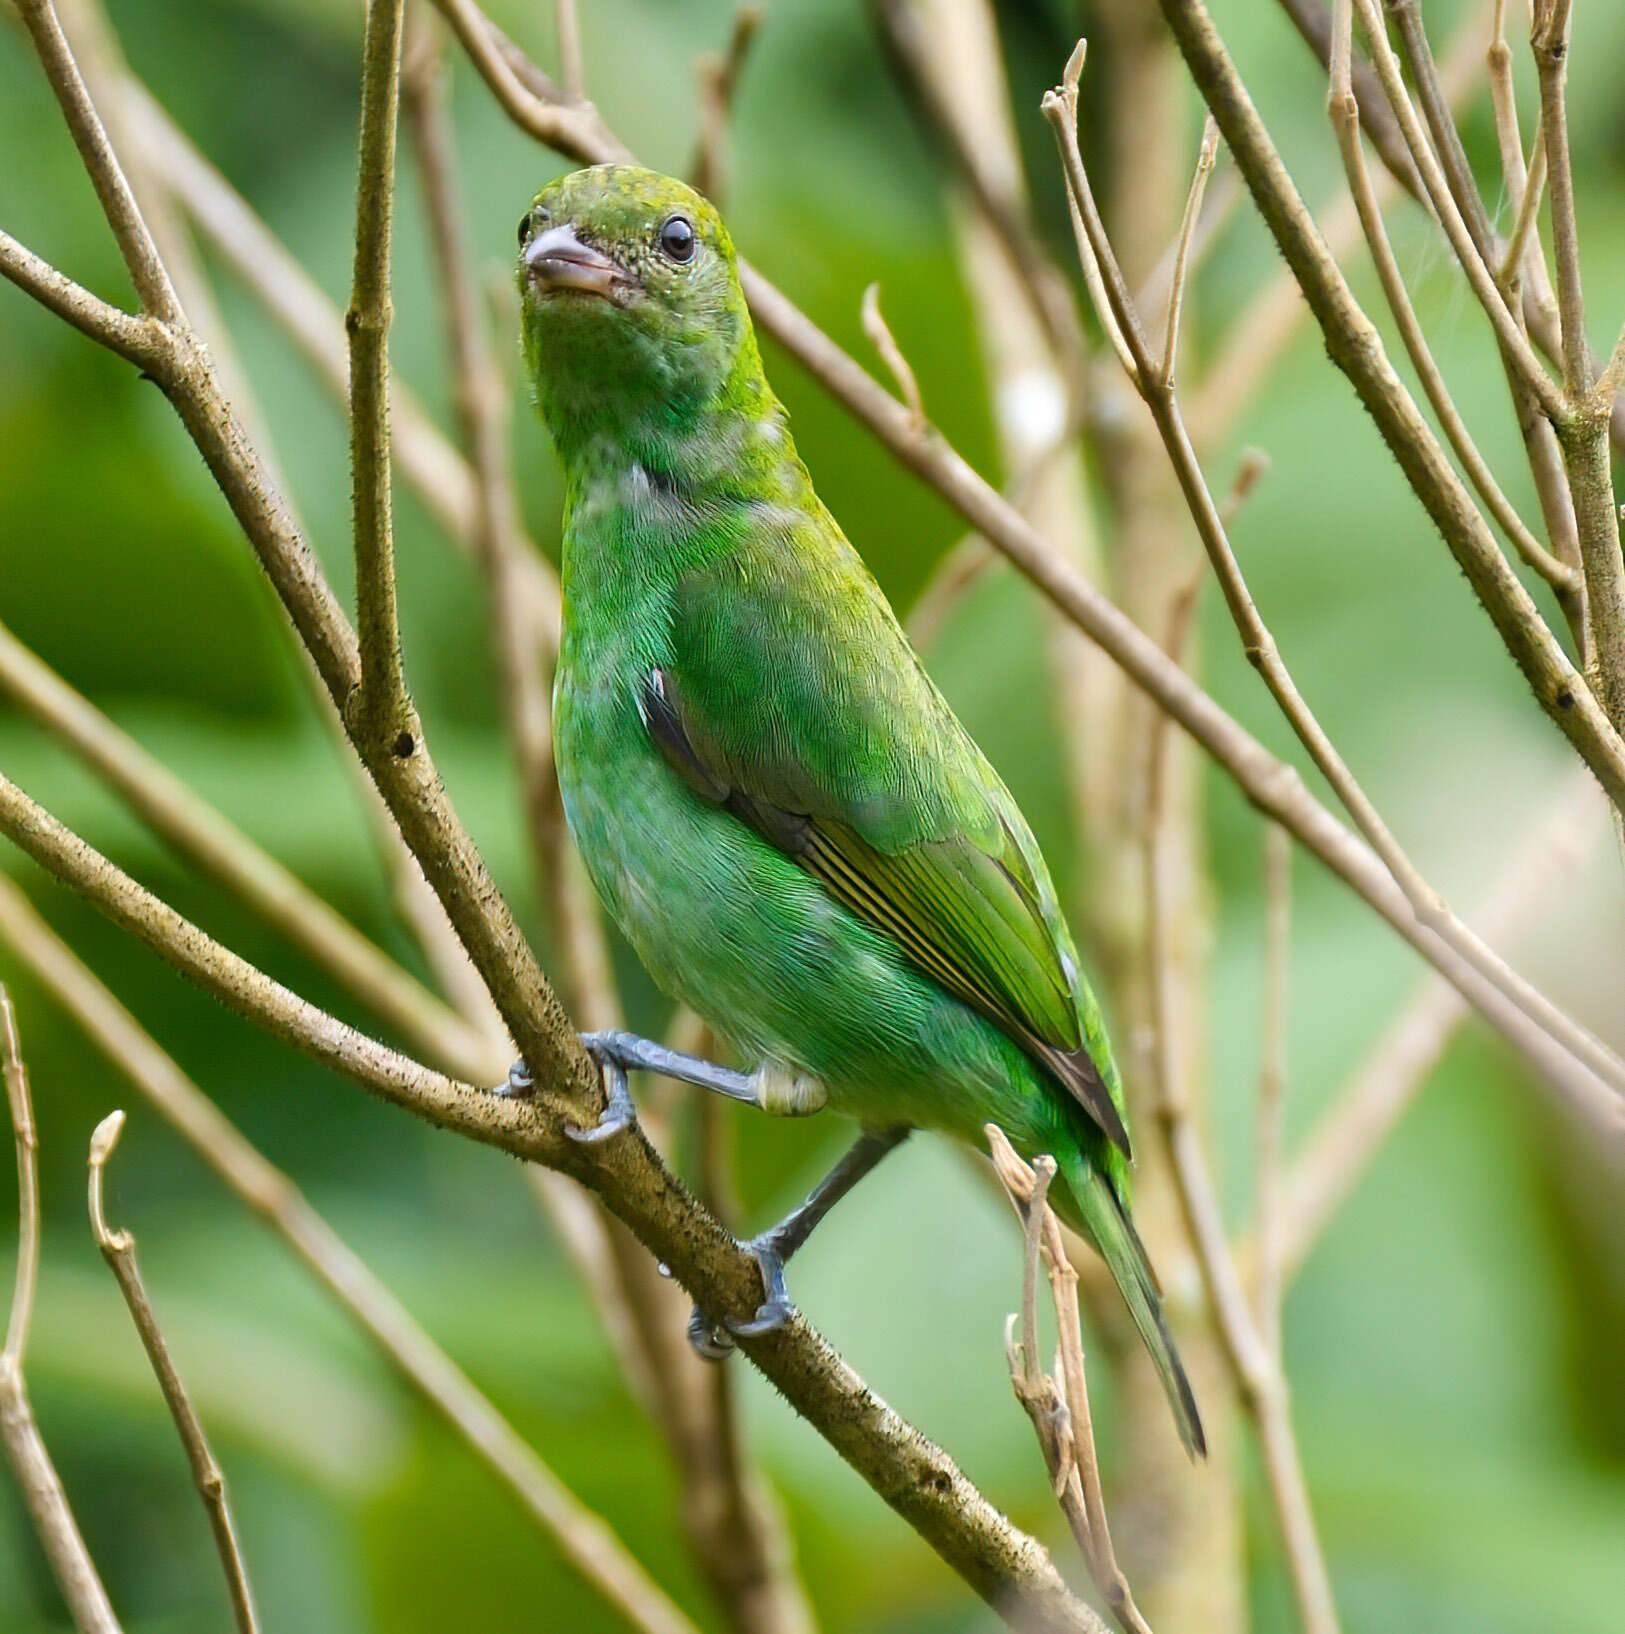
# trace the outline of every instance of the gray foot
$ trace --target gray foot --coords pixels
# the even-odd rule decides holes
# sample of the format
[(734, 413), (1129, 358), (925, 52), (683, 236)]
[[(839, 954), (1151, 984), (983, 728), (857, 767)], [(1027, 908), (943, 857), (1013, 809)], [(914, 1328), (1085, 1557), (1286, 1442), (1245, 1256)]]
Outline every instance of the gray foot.
[[(570, 1125), (565, 1126), (566, 1136), (580, 1143), (593, 1144), (607, 1140), (636, 1123), (636, 1109), (629, 1090), (625, 1067), (616, 1054), (601, 1048), (599, 1038), (604, 1035), (583, 1034), (580, 1041), (600, 1067), (606, 1086), (606, 1103), (597, 1123), (590, 1129), (582, 1130)], [(510, 1068), (507, 1082), (492, 1091), (497, 1095), (519, 1099), (528, 1099), (535, 1094), (535, 1081), (525, 1062), (520, 1059)]]
[(619, 1063), (612, 1060), (599, 1060), (606, 1085), (606, 1103), (597, 1123), (584, 1131), (566, 1123), (563, 1131), (573, 1141), (583, 1144), (597, 1144), (610, 1139), (636, 1124), (636, 1108), (630, 1093), (625, 1070)]
[(726, 1317), (719, 1323), (696, 1306), (690, 1318), (688, 1333), (690, 1344), (705, 1360), (722, 1361), (735, 1349), (734, 1337), (754, 1337), (781, 1329), (794, 1313), (795, 1308), (787, 1293), (779, 1227), (739, 1245), (756, 1258), (762, 1276), (765, 1298), (753, 1318), (742, 1323)]

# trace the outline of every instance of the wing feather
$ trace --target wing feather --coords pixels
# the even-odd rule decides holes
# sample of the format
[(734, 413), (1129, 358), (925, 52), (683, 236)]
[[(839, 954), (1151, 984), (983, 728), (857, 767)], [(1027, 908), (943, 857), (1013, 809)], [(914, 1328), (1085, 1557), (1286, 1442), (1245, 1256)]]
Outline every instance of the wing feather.
[(657, 666), (648, 674), (637, 703), (646, 728), (670, 765), (700, 798), (728, 810), (805, 870), (857, 918), (891, 940), (918, 970), (1001, 1028), (1079, 1102), (1113, 1143), (1129, 1156), (1130, 1142), (1120, 1111), (1082, 1036), (1077, 1005), (1053, 928), (1042, 911), (1036, 880), (1008, 823), (999, 816), (1000, 854), (992, 855), (963, 834), (924, 838), (884, 851), (859, 832), (848, 814), (835, 809), (796, 811), (780, 801), (800, 783), (806, 805), (804, 768), (778, 766), (753, 777), (751, 768), (720, 751), (670, 672)]

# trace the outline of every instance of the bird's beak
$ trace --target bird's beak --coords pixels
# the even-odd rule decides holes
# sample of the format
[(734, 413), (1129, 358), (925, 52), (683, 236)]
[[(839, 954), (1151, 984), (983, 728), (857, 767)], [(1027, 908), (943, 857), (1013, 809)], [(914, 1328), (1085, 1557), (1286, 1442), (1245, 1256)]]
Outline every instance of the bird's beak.
[(548, 228), (534, 237), (525, 250), (523, 259), (532, 285), (544, 291), (562, 289), (577, 290), (610, 298), (632, 282), (627, 274), (615, 261), (580, 241), (570, 225), (562, 224)]

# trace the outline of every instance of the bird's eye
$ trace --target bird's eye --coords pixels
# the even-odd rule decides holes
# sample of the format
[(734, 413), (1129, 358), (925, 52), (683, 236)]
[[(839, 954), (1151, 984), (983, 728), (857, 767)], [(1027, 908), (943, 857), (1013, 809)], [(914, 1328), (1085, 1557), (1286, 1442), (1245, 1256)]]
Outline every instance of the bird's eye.
[(661, 227), (658, 240), (661, 251), (673, 262), (687, 263), (694, 257), (697, 241), (692, 225), (686, 217), (673, 214)]
[(528, 212), (518, 222), (518, 245), (521, 250), (525, 248), (531, 235), (533, 220), (532, 213)]

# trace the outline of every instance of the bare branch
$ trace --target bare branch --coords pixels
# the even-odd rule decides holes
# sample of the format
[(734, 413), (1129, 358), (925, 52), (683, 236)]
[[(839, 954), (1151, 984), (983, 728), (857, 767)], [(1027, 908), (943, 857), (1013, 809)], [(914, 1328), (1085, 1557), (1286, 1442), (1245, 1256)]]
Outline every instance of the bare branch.
[(480, 1077), (492, 1072), (490, 1039), (467, 1023), (238, 828), (118, 728), (0, 625), (0, 688), (101, 777), (160, 836), (195, 867), (219, 881), (432, 1058), (467, 1076)]
[(1392, 250), (1362, 150), (1358, 112), (1351, 85), (1349, 38), (1352, 16), (1350, 0), (1339, 0), (1332, 64), (1331, 113), (1349, 185), (1387, 302), (1410, 358), (1442, 428), (1472, 484), (1521, 557), (1564, 597), (1573, 598), (1578, 575), (1558, 560), (1533, 536), (1505, 495), (1471, 437), (1428, 346)]
[[(1014, 144), (991, 143), (954, 90), (952, 68), (968, 56), (964, 32), (940, 12), (929, 18), (907, 0), (870, 0), (869, 10), (920, 123), (946, 157), (977, 212), (1003, 246), (1010, 269), (1028, 295), (1035, 316), (1061, 366), (1069, 391), (1078, 392), (1085, 362), (1083, 341), (1067, 284), (1032, 223)], [(945, 28), (952, 30), (946, 38), (937, 36)]]
[(177, 296), (88, 92), (51, 0), (16, 0), (17, 10), (31, 38), (128, 269), (145, 314), (166, 324), (184, 322)]
[[(1218, 578), (1247, 657), (1259, 671), (1285, 717), (1404, 894), (1418, 920), (1445, 940), (1539, 1025), (1621, 1094), (1625, 1094), (1625, 1064), (1512, 969), (1455, 917), (1406, 856), (1298, 690), (1252, 598), (1192, 446), (1171, 382), (1160, 376), (1130, 302), (1126, 285), (1096, 208), (1075, 139), (1076, 88), (1049, 92), (1042, 107), (1054, 127), (1069, 186), (1114, 316), (1131, 351), (1131, 377), (1156, 422), (1189, 510)], [(1527, 601), (1526, 594), (1491, 541), (1495, 561)], [(1625, 1102), (1616, 1102), (1615, 1115), (1625, 1115)], [(1067, 69), (1070, 75), (1079, 60), (1076, 51)]]
[(700, 133), (690, 168), (696, 189), (717, 203), (726, 195), (729, 179), (729, 124), (738, 84), (752, 44), (765, 15), (765, 7), (754, 0), (742, 0), (735, 10), (729, 41), (724, 51), (704, 53), (698, 62)]
[[(1006, 1347), (1013, 1392), (1031, 1420), (1056, 1492), (1094, 1583), (1121, 1626), (1130, 1634), (1150, 1634), (1114, 1554), (1095, 1451), (1085, 1375), (1075, 1270), (1068, 1257), (1058, 1221), (1045, 1196), (1056, 1171), (1054, 1158), (1042, 1155), (1030, 1166), (1020, 1158), (996, 1123), (984, 1126), (995, 1172), (1024, 1227), (1024, 1243), (1020, 1346), (1010, 1340), (1016, 1317), (1007, 1324)], [(1036, 1274), (1040, 1258), (1046, 1267), (1056, 1314), (1059, 1356), (1055, 1375), (1042, 1374), (1037, 1361)]]
[(440, 278), (461, 442), (473, 476), (474, 503), (470, 540), (487, 589), (488, 616), (499, 667), (499, 691), (517, 764), (537, 885), (548, 906), (562, 1003), (589, 1030), (621, 1025), (615, 984), (596, 903), (582, 885), (579, 866), (566, 836), (553, 759), (550, 690), (558, 640), (557, 587), (542, 581), (539, 552), (523, 537), (509, 451), (508, 395), (489, 342), (488, 325), (470, 260), (456, 171), (453, 132), (445, 103), (447, 82), (437, 47), (419, 51), (402, 85), (403, 100), (415, 141), (436, 268)]
[(1574, 414), (1570, 423), (1557, 425), (1575, 508), (1598, 686), (1609, 714), (1616, 724), (1625, 725), (1625, 560), (1621, 551), (1619, 511), (1614, 496), (1608, 438), (1614, 398), (1594, 393), (1594, 367), (1585, 330), (1585, 313), (1566, 104), (1566, 86), (1571, 0), (1534, 0), (1531, 42), (1540, 89), (1541, 129), (1547, 161), (1552, 232), (1566, 394)]
[(26, 1389), (23, 1368), (39, 1261), (40, 1237), (37, 1143), (31, 1098), (9, 993), (0, 985), (0, 1065), (16, 1144), (19, 1184), (19, 1226), (16, 1280), (5, 1344), (0, 1351), (0, 1439), (17, 1480), (26, 1509), (80, 1634), (120, 1634), (119, 1625), (79, 1529), (41, 1434)]
[(1495, 332), (1504, 354), (1512, 360), (1522, 383), (1528, 388), (1545, 414), (1555, 422), (1565, 415), (1564, 395), (1532, 349), (1494, 281), (1492, 270), (1475, 244), (1407, 90), (1398, 60), (1391, 47), (1377, 0), (1352, 0), (1360, 15), (1371, 50), (1373, 64), (1434, 211), (1458, 261)]
[[(1583, 701), (1570, 687), (1575, 672), (1500, 554), (1382, 351), (1380, 340), (1353, 300), (1339, 269), (1325, 250), (1245, 92), (1201, 0), (1161, 0), (1193, 75), (1215, 112), (1234, 155), (1323, 329), (1332, 358), (1349, 376), (1420, 499), (1439, 528), (1546, 711), (1588, 762), (1600, 768), (1611, 766), (1624, 744), (1588, 688)], [(1598, 771), (1614, 798), (1625, 792), (1610, 768)], [(1577, 710), (1587, 716), (1584, 725), (1571, 718)]]
[[(1096, 251), (1080, 212), (1080, 201), (1088, 189), (1077, 141), (1078, 88), (1086, 57), (1086, 41), (1080, 39), (1068, 60), (1057, 94), (1065, 111), (1065, 119), (1055, 126), (1069, 183), (1067, 194), (1079, 262), (1090, 300), (1108, 340), (1130, 382), (1138, 386), (1136, 358), (1146, 352), (1143, 338), (1136, 349), (1124, 333), (1117, 306), (1107, 296)], [(1130, 321), (1136, 321), (1130, 309)]]
[(1534, 230), (1544, 192), (1547, 171), (1543, 133), (1538, 133), (1519, 195), (1513, 230), (1509, 236), (1498, 272), (1501, 281), (1508, 284), (1522, 273), (1532, 245), (1539, 246)]
[(1607, 364), (1595, 383), (1593, 394), (1597, 406), (1605, 412), (1611, 411), (1613, 404), (1625, 388), (1625, 329), (1623, 327)]
[(266, 1222), (362, 1328), (419, 1395), (443, 1417), (556, 1544), (567, 1561), (643, 1634), (693, 1634), (693, 1629), (599, 1517), (584, 1508), (364, 1263), (316, 1212), (287, 1175), (269, 1163), (39, 917), (18, 888), (0, 877), (0, 934), (76, 1020), (94, 1043), (239, 1200)]
[(4, 232), (0, 230), (0, 273), (79, 331), (142, 369), (153, 354), (154, 336), (152, 320), (133, 316), (97, 298)]
[[(292, 340), (337, 402), (348, 402), (349, 372), (343, 316), (304, 268), (176, 126), (140, 83), (127, 77), (118, 84), (126, 119), (154, 173), (172, 190), (204, 237)], [(460, 546), (472, 549), (478, 503), (476, 477), (467, 462), (433, 424), (410, 390), (397, 381), (391, 388), (392, 450), (395, 462), (437, 522)], [(527, 538), (524, 555), (534, 568), (529, 594), (539, 602), (538, 619), (556, 644), (559, 591), (543, 556)]]
[(544, 144), (584, 164), (630, 161), (633, 155), (608, 132), (592, 106), (560, 103), (554, 90), (472, 0), (432, 0), (451, 26), (470, 58), (502, 106), (516, 124)]
[(430, 1071), (349, 1027), (288, 990), (208, 936), (145, 889), (57, 821), (8, 780), (0, 776), (0, 831), (59, 879), (90, 899), (93, 905), (228, 1006), (388, 1100), (467, 1133), (520, 1155), (544, 1156), (564, 1143), (558, 1130), (551, 1136), (519, 1105)]
[(1281, 1365), (1281, 1315), (1283, 1286), (1281, 1226), (1282, 1160), (1284, 1145), (1284, 1107), (1287, 1061), (1288, 990), (1291, 947), (1291, 852), (1289, 840), (1277, 824), (1264, 826), (1264, 877), (1266, 916), (1264, 1005), (1261, 1028), (1261, 1065), (1258, 1093), (1257, 1177), (1257, 1230), (1258, 1272), (1255, 1304), (1260, 1337), (1278, 1369)]
[(917, 378), (881, 313), (879, 301), (880, 285), (872, 282), (863, 292), (861, 314), (863, 331), (891, 373), (918, 429), (923, 431), (927, 424)]
[(259, 1625), (229, 1506), (224, 1475), (210, 1449), (204, 1431), (169, 1352), (140, 1275), (133, 1236), (126, 1230), (111, 1231), (106, 1223), (103, 1204), (103, 1175), (123, 1127), (124, 1112), (114, 1111), (97, 1126), (90, 1143), (89, 1211), (97, 1244), (118, 1283), (175, 1424), (207, 1513), (232, 1604), (235, 1623), (241, 1634), (254, 1634)]
[(1220, 508), (1221, 519), (1227, 531), (1232, 527), (1237, 516), (1271, 466), (1270, 456), (1262, 449), (1252, 446), (1243, 449), (1229, 489)]
[(1532, 0), (1533, 25), (1531, 43), (1540, 89), (1541, 129), (1548, 169), (1552, 231), (1566, 393), (1571, 403), (1578, 404), (1591, 386), (1592, 362), (1585, 332), (1583, 291), (1566, 107), (1567, 58), (1570, 41), (1571, 0)]
[(0, 984), (0, 1073), (3, 1077), (14, 1136), (18, 1173), (19, 1226), (15, 1285), (3, 1351), (20, 1370), (25, 1354), (31, 1325), (40, 1254), (40, 1215), (38, 1185), (38, 1141), (26, 1068), (19, 1043), (14, 1009), (8, 990)]
[(1200, 215), (1204, 196), (1217, 154), (1218, 130), (1216, 122), (1210, 114), (1205, 118), (1198, 157), (1179, 233), (1170, 280), (1164, 328), (1164, 351), (1160, 376), (1171, 385), (1174, 381), (1183, 299), (1193, 237)]
[[(1294, 1156), (1285, 1177), (1279, 1228), (1282, 1272), (1289, 1277), (1299, 1270), (1344, 1204), (1472, 1012), (1451, 986), (1430, 975), (1333, 1097), (1317, 1125)], [(1538, 913), (1549, 914), (1555, 884), (1606, 834), (1605, 805), (1590, 776), (1578, 769), (1569, 774), (1535, 824), (1510, 847), (1489, 894), (1472, 917), (1490, 935), (1507, 938)]]
[(416, 732), (401, 659), (393, 554), (387, 384), (390, 301), (390, 240), (404, 0), (368, 0), (363, 48), (362, 108), (353, 290), (345, 324), (350, 338), (350, 425), (358, 615), (362, 685), (351, 727), (365, 730), (374, 746), (387, 741), (404, 741), (407, 755)]
[(569, 100), (579, 102), (585, 98), (585, 77), (579, 19), (576, 0), (554, 0), (554, 8), (557, 42), (563, 93)]
[(1153, 1009), (1148, 1088), (1167, 1142), (1177, 1193), (1240, 1396), (1257, 1425), (1269, 1485), (1299, 1612), (1306, 1634), (1337, 1634), (1340, 1625), (1291, 1422), (1285, 1375), (1251, 1316), (1199, 1140), (1177, 1086), (1182, 1082), (1167, 953), (1168, 925), (1167, 823), (1164, 812), (1166, 721), (1157, 718), (1151, 739), (1145, 870), (1148, 931), (1145, 956)]

